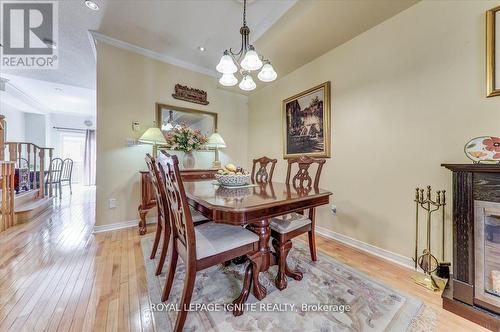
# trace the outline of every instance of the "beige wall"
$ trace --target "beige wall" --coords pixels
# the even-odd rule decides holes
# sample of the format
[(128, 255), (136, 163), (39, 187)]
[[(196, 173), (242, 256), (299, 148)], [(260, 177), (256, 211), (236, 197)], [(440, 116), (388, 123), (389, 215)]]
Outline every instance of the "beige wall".
[[(218, 89), (215, 78), (193, 72), (98, 42), (97, 47), (97, 186), (96, 226), (99, 226), (138, 219), (137, 210), (140, 200), (140, 187), (138, 171), (145, 168), (144, 154), (151, 151), (151, 146), (126, 147), (127, 138), (138, 138), (148, 127), (153, 125), (156, 102), (216, 112), (219, 118), (218, 131), (226, 140), (228, 147), (220, 157), (223, 162), (231, 161), (245, 166), (247, 162), (247, 97)], [(171, 97), (176, 83), (180, 83), (207, 91), (210, 104), (206, 106), (176, 100)], [(109, 210), (107, 201), (115, 197), (118, 201), (118, 208)], [(132, 121), (140, 121), (141, 132), (132, 132)]]
[[(469, 162), (463, 154), (463, 146), (468, 139), (482, 135), (500, 135), (500, 97), (485, 99), (485, 11), (500, 3), (496, 1), (424, 1), (414, 6), (329, 52), (249, 97), (249, 157), (265, 155), (282, 158), (281, 123), (281, 100), (325, 81), (332, 82), (332, 158), (327, 162), (320, 186), (334, 191), (333, 203), (337, 205), (338, 214), (335, 218), (325, 206), (318, 212), (319, 226), (408, 257), (412, 256), (414, 237), (414, 205), (412, 201), (415, 187), (429, 184), (438, 189), (445, 188), (451, 195), (451, 173), (439, 166), (444, 162)], [(285, 164), (281, 160), (277, 167), (277, 179), (284, 180)], [(451, 203), (447, 208), (449, 236)]]

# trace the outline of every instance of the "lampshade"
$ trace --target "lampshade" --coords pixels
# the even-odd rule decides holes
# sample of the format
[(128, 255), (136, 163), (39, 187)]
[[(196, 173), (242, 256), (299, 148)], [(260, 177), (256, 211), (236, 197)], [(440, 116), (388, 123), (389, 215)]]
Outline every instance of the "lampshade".
[(264, 82), (269, 82), (273, 81), (277, 78), (277, 74), (271, 64), (267, 63), (262, 67), (262, 68), (258, 75), (259, 80), (263, 81)]
[(235, 74), (223, 74), (221, 78), (219, 79), (219, 83), (224, 86), (233, 86), (237, 84), (238, 82), (237, 78), (233, 75)]
[(257, 70), (261, 68), (263, 64), (258, 55), (257, 52), (252, 49), (248, 51), (247, 51), (242, 61), (241, 62), (241, 67), (246, 70), (252, 71)]
[(221, 58), (216, 68), (217, 71), (224, 74), (232, 74), (236, 72), (237, 68), (232, 59), (230, 55), (226, 54), (224, 54)]
[(239, 85), (239, 86), (242, 90), (249, 91), (250, 91), (256, 88), (256, 85), (251, 76), (247, 74), (248, 75), (245, 75)]
[(206, 145), (207, 147), (222, 148), (226, 148), (226, 144), (224, 140), (221, 135), (216, 132), (214, 132), (208, 139), (208, 141)]
[(158, 144), (162, 144), (166, 143), (165, 137), (160, 129), (156, 127), (152, 127), (148, 129), (147, 129), (145, 133), (139, 138), (139, 142), (149, 144), (154, 144), (152, 145)]

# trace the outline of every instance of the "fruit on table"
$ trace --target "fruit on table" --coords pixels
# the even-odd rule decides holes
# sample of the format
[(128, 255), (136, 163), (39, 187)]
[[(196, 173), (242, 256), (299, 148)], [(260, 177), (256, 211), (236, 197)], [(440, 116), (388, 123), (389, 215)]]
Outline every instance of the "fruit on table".
[(226, 170), (230, 172), (235, 172), (237, 171), (237, 167), (235, 165), (231, 164), (227, 164), (225, 167)]
[(218, 170), (218, 174), (223, 175), (246, 175), (250, 173), (248, 172), (241, 167), (238, 167), (233, 164), (226, 164), (222, 169)]

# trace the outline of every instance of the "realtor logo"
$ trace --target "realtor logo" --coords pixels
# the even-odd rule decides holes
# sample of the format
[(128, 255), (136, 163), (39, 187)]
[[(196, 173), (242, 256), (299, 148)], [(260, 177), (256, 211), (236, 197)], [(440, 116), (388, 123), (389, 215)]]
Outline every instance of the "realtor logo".
[(58, 26), (57, 22), (58, 6), (57, 2), (53, 1), (39, 1), (35, 2), (19, 1), (2, 1), (1, 9), (2, 27), (1, 35), (2, 39), (1, 56), (1, 64), (3, 68), (16, 69), (57, 69), (57, 48)]

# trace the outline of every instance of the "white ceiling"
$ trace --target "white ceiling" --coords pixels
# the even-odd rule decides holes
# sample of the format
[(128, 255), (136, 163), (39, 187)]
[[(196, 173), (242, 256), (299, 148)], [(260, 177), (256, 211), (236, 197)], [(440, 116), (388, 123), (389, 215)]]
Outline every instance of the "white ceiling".
[(35, 113), (57, 113), (74, 114), (95, 115), (96, 111), (96, 95), (95, 90), (83, 88), (72, 85), (63, 84), (46, 81), (37, 80), (25, 77), (6, 74), (1, 75), (8, 80), (5, 91), (0, 91), (0, 100), (1, 104), (6, 104), (22, 112)]
[[(240, 0), (94, 0), (101, 6), (99, 11), (88, 10), (83, 0), (59, 0), (59, 39), (57, 43), (59, 55), (59, 68), (55, 70), (10, 70), (0, 67), (0, 76), (10, 78), (10, 88), (21, 92), (30, 100), (36, 100), (51, 112), (95, 112), (95, 96), (87, 100), (94, 105), (90, 107), (81, 101), (96, 87), (95, 59), (88, 32), (92, 30), (109, 39), (124, 42), (145, 49), (161, 56), (164, 60), (205, 73), (215, 75), (215, 66), (225, 48), (239, 48), (243, 6)], [(265, 57), (270, 59), (281, 77), (327, 51), (414, 4), (417, 0), (250, 0), (247, 6), (247, 23), (251, 30), (250, 38)], [(13, 103), (14, 96), (1, 92), (0, 101)], [(63, 91), (55, 94), (56, 85), (63, 86)], [(206, 52), (199, 51), (198, 46), (206, 47)]]

